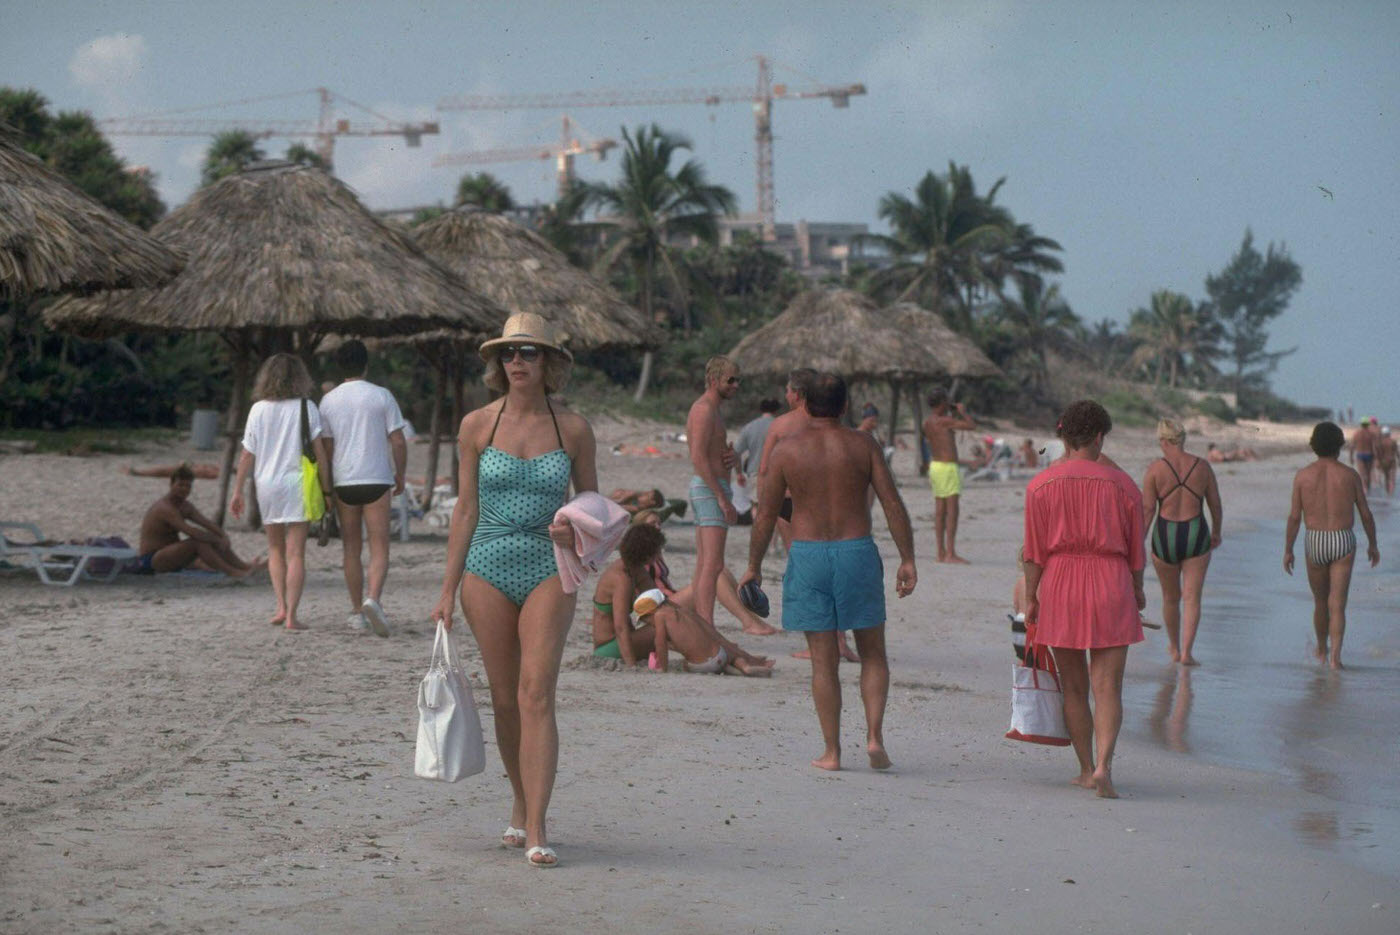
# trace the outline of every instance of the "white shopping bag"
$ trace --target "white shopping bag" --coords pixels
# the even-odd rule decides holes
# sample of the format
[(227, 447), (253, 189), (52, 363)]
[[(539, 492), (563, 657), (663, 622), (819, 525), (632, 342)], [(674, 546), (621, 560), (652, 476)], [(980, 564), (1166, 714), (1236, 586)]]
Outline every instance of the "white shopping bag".
[(733, 488), (732, 502), (737, 512), (741, 514), (748, 511), (753, 505), (747, 482), (747, 478), (736, 482)]
[(429, 668), (420, 685), (418, 695), (419, 724), (416, 744), (415, 773), (418, 777), (452, 782), (482, 772), (486, 766), (482, 728), (470, 686), (451, 647), (449, 632), (439, 621)]
[(1063, 715), (1063, 697), (1056, 674), (1033, 665), (1013, 665), (1012, 715), (1010, 728), (1004, 736), (1010, 739), (1057, 746), (1068, 746), (1070, 742)]

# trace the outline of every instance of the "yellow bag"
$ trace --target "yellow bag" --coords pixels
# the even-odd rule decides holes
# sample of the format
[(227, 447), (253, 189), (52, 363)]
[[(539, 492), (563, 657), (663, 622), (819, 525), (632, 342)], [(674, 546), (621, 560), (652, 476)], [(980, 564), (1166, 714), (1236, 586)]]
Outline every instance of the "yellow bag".
[(302, 399), (300, 424), (303, 453), (300, 461), (302, 495), (304, 511), (308, 521), (314, 523), (319, 521), (324, 517), (326, 510), (325, 496), (321, 488), (315, 456), (315, 450), (311, 442), (306, 398)]

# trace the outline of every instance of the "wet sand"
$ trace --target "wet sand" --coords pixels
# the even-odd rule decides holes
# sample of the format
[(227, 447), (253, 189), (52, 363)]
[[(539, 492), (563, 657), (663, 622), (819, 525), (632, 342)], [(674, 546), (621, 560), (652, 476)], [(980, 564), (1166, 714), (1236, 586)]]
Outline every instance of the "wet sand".
[[(1357, 725), (1290, 751), (1283, 740), (1318, 724), (1305, 705), (1318, 673), (1300, 661), (1308, 629), (1303, 578), (1285, 579), (1274, 558), (1234, 586), (1225, 565), (1250, 554), (1244, 523), (1278, 522), (1298, 456), (1222, 468), (1228, 538), (1212, 576), (1218, 595), (1299, 604), (1299, 617), (1248, 624), (1207, 618), (1182, 736), (1190, 755), (1165, 747), (1176, 695), (1158, 718), (1165, 649), (1160, 631), (1129, 654), (1127, 723), (1114, 771), (1123, 799), (1108, 802), (1068, 786), (1074, 762), (1067, 750), (1006, 742), (1011, 654), (1007, 619), (1024, 483), (969, 485), (958, 547), (972, 566), (933, 565), (930, 496), (901, 453), (896, 467), (917, 528), (920, 580), (915, 596), (888, 604), (892, 683), (886, 733), (895, 769), (877, 774), (864, 764), (855, 667), (844, 667), (843, 772), (811, 769), (820, 744), (797, 637), (745, 638), (725, 615), (718, 622), (744, 646), (779, 657), (772, 680), (612, 671), (590, 662), (586, 599), (580, 602), (560, 682), (561, 769), (551, 811), (551, 836), (564, 865), (543, 873), (497, 843), (510, 803), (492, 741), (486, 774), (450, 786), (413, 778), (414, 695), (431, 647), (426, 617), (438, 591), (445, 545), (442, 532), (418, 523), (414, 542), (394, 547), (385, 607), (397, 629), (390, 640), (347, 633), (338, 548), (309, 549), (304, 633), (288, 634), (263, 623), (272, 603), (266, 581), (232, 585), (203, 577), (123, 578), (113, 584), (44, 589), (31, 574), (0, 573), (0, 930), (7, 932), (599, 931), (778, 932), (1392, 932), (1400, 930), (1400, 879), (1373, 856), (1387, 829), (1357, 785), (1373, 767), (1347, 764), (1309, 773), (1323, 748), (1354, 757), (1393, 750), (1392, 720), (1367, 723), (1357, 694), (1393, 674), (1393, 657), (1370, 661), (1367, 648), (1396, 615), (1354, 606), (1348, 656), (1359, 671), (1343, 674), (1330, 703)], [(195, 455), (179, 444), (128, 457), (0, 456), (0, 517), (35, 520), (56, 537), (120, 533), (129, 539), (165, 482), (127, 477), (121, 467)], [(675, 426), (599, 421), (601, 484), (685, 490), (684, 459), (608, 456), (612, 444), (652, 445), (673, 456), (683, 449), (657, 437)], [(1234, 632), (1279, 660), (1285, 709), (1277, 718), (1232, 665)], [(1152, 448), (1148, 433), (1114, 432), (1109, 451), (1139, 477)], [(689, 579), (694, 559), (690, 529), (668, 525), (668, 555), (677, 579)], [(475, 651), (466, 653), (490, 736), (490, 708)], [(727, 548), (731, 569), (742, 564), (748, 531), (736, 530)], [(244, 555), (261, 549), (261, 536), (235, 528), (234, 545)], [(197, 482), (194, 502), (212, 511), (215, 484)], [(893, 545), (880, 522), (874, 533), (892, 575)], [(777, 614), (781, 560), (765, 566)], [(1390, 578), (1358, 572), (1358, 593)], [(421, 473), (425, 446), (413, 445), (409, 473)], [(1251, 740), (1246, 754), (1226, 756), (1237, 735)]]

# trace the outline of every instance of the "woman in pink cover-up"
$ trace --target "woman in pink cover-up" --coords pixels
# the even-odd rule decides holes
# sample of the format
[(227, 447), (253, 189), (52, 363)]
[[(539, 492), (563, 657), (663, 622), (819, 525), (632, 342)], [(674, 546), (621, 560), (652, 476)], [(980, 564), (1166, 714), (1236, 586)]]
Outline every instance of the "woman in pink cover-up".
[[(1060, 433), (1067, 447), (1067, 457), (1037, 475), (1026, 491), (1024, 561), (1028, 599), (1025, 620), (1036, 625), (1036, 644), (1052, 647), (1063, 691), (1066, 726), (1081, 769), (1073, 782), (1104, 797), (1118, 797), (1111, 781), (1111, 760), (1122, 720), (1121, 688), (1128, 646), (1143, 639), (1139, 613), (1147, 604), (1143, 589), (1144, 543), (1141, 493), (1131, 479), (1120, 470), (1097, 462), (1112, 420), (1100, 404), (1087, 399), (1070, 404), (1061, 418)], [(1091, 687), (1094, 700), (1092, 714), (1088, 700)]]

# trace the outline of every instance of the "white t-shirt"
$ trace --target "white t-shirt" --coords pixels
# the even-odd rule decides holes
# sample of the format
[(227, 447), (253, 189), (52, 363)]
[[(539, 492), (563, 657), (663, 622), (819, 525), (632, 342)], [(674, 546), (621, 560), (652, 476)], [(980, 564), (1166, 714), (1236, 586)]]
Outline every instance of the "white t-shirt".
[[(300, 459), (302, 454), (300, 426), (301, 399), (258, 400), (249, 411), (242, 446), (254, 456), (254, 481), (263, 523), (304, 522), (306, 517), (302, 500)], [(308, 401), (307, 410), (309, 433), (312, 439), (322, 435), (321, 419), (316, 403)]]
[(388, 437), (393, 431), (404, 429), (406, 422), (394, 397), (388, 390), (363, 379), (346, 381), (325, 394), (320, 403), (325, 435), (335, 440), (332, 463), (335, 486), (393, 484), (395, 472)]

